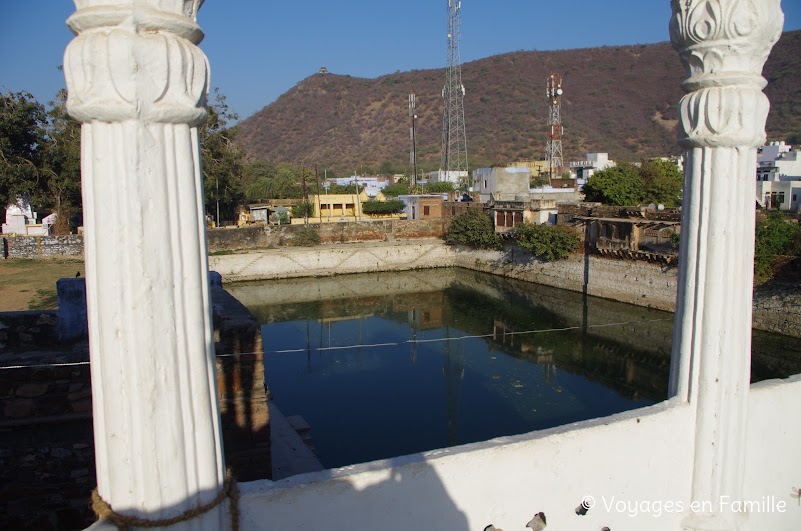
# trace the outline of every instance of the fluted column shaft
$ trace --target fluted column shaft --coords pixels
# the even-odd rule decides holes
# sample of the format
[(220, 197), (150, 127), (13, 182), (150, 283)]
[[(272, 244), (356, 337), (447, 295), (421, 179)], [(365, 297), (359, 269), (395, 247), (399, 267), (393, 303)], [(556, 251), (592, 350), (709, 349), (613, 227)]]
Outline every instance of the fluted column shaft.
[[(213, 500), (224, 486), (224, 473), (214, 368), (201, 174), (197, 126), (204, 121), (209, 65), (196, 44), (204, 37), (195, 20), (200, 0), (75, 0), (77, 11), (67, 22), (77, 36), (68, 46), (64, 61), (68, 90), (67, 110), (82, 123), (82, 172), (87, 290), (98, 492), (118, 513), (152, 519), (172, 518)], [(178, 525), (175, 529), (227, 529), (228, 522), (224, 504), (200, 517)]]
[(783, 19), (778, 0), (672, 0), (671, 38), (689, 73), (683, 87), (688, 94), (680, 102), (681, 128), (680, 143), (686, 150), (679, 277), (671, 379), (671, 392), (695, 408), (695, 439), (692, 493), (693, 511), (687, 515), (682, 528), (689, 530), (734, 530), (743, 528), (745, 515), (732, 510), (727, 503), (742, 500), (751, 348), (751, 309), (753, 276), (756, 148), (765, 143), (765, 123), (770, 105), (762, 90), (766, 84), (760, 73), (768, 54), (780, 35)]

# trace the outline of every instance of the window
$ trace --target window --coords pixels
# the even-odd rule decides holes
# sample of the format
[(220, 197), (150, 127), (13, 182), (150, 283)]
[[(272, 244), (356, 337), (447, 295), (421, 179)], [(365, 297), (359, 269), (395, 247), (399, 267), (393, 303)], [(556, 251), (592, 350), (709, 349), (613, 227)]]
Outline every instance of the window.
[(423, 215), (426, 216), (430, 215), (430, 207), (428, 206), (423, 206)]
[(487, 181), (486, 178), (483, 182), (483, 186), (485, 190), (487, 187)]

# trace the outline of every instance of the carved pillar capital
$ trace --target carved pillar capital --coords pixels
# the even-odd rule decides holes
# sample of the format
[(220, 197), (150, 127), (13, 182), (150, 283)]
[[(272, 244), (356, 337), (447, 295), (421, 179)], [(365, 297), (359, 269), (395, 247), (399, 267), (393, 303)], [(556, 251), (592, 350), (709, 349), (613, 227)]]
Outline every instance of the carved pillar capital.
[(670, 24), (671, 39), (687, 69), (688, 77), (682, 86), (688, 94), (680, 101), (682, 132), (679, 143), (685, 148), (713, 147), (762, 146), (765, 141), (764, 127), (769, 108), (768, 100), (761, 91), (767, 83), (761, 75), (762, 68), (771, 49), (781, 34), (783, 18), (779, 0), (672, 0), (673, 15)]
[(77, 11), (67, 21), (69, 27), (78, 36), (67, 47), (64, 60), (64, 68), (68, 89), (67, 107), (71, 115), (82, 122), (96, 121), (113, 122), (137, 119), (146, 122), (197, 125), (206, 120), (205, 108), (210, 68), (204, 53), (196, 46), (204, 36), (196, 21), (196, 14), (203, 0), (153, 0), (145, 1), (76, 0)]

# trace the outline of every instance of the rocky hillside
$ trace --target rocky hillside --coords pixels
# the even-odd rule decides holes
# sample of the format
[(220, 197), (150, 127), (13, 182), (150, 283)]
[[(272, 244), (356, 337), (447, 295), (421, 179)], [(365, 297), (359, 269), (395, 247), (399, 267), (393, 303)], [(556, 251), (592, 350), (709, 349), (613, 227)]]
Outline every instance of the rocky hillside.
[[(564, 157), (569, 160), (582, 157), (586, 151), (606, 151), (615, 160), (631, 160), (676, 153), (676, 105), (683, 94), (679, 86), (686, 74), (669, 42), (649, 45), (620, 46), (543, 52), (522, 50), (463, 64), (468, 152), (472, 166), (501, 163), (524, 158), (540, 158), (545, 150), (547, 109), (545, 86), (548, 73), (555, 72), (562, 74), (564, 92), (562, 109)], [(252, 157), (279, 162), (312, 163), (346, 172), (364, 167), (377, 168), (387, 161), (397, 168), (408, 167), (410, 143), (409, 134), (408, 93), (416, 92), (418, 113), (417, 132), (418, 158), (424, 168), (437, 168), (439, 159), (443, 105), (441, 97), (444, 69), (397, 73), (371, 79), (332, 74), (314, 74), (238, 125), (238, 139)], [(763, 72), (769, 83), (766, 92), (773, 103), (768, 123), (769, 139), (801, 140), (801, 30), (783, 34)]]

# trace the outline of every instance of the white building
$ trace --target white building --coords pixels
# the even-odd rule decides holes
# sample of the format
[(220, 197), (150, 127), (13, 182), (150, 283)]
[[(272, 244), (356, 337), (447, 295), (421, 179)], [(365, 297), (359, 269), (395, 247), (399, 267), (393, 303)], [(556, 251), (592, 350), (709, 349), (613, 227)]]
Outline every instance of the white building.
[(586, 160), (569, 162), (570, 170), (576, 174), (577, 179), (588, 179), (594, 172), (616, 166), (616, 162), (608, 158), (608, 153), (587, 153)]
[(758, 153), (756, 175), (757, 182), (756, 191), (757, 202), (765, 208), (778, 208), (782, 210), (798, 212), (801, 207), (801, 158), (797, 149), (793, 150), (791, 145), (785, 144), (785, 142), (773, 142), (759, 149)]
[(513, 200), (517, 198), (528, 199), (530, 182), (530, 169), (526, 167), (491, 167), (489, 168), (480, 168), (473, 170), (472, 179), (472, 190), (480, 193), (480, 203), (488, 203), (492, 197), (499, 200)]
[(337, 185), (344, 186), (355, 184), (363, 188), (365, 192), (371, 199), (376, 197), (380, 191), (388, 185), (387, 180), (377, 177), (366, 177), (353, 175), (355, 176), (334, 179)]
[(2, 224), (2, 234), (32, 235), (49, 235), (50, 229), (55, 222), (55, 213), (46, 217), (43, 223), (37, 223), (38, 213), (32, 210), (32, 207), (26, 198), (20, 196), (15, 204), (6, 206), (6, 222)]
[(468, 179), (468, 171), (446, 171), (438, 170), (423, 174), (423, 179), (430, 183), (443, 182), (450, 182), (457, 188)]

